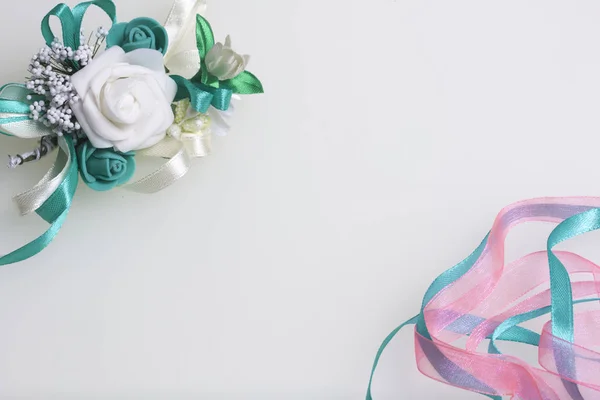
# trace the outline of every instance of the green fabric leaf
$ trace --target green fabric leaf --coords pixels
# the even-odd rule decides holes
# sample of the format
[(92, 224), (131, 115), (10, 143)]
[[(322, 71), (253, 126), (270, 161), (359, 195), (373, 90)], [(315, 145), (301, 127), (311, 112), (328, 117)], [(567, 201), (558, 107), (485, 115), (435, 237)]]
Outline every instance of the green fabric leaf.
[(200, 83), (211, 87), (218, 88), (219, 86), (219, 79), (214, 76), (208, 73), (207, 70), (206, 63), (201, 59), (201, 65), (200, 69), (197, 74), (190, 79), (192, 83)]
[(204, 74), (205, 66), (204, 68), (204, 63), (205, 62), (201, 61), (201, 67), (199, 71), (190, 79), (191, 82), (196, 83), (202, 83), (203, 78)]
[(229, 89), (233, 91), (233, 93), (240, 94), (255, 94), (264, 93), (264, 90), (262, 84), (258, 78), (254, 75), (248, 71), (244, 71), (239, 75), (234, 78), (229, 80), (221, 81), (221, 87)]
[(197, 15), (196, 37), (197, 47), (199, 51), (201, 59), (204, 59), (209, 50), (214, 46), (214, 35), (211, 27), (208, 21), (200, 15)]
[(206, 73), (205, 72), (202, 83), (208, 86), (216, 88), (219, 88), (219, 79), (214, 76), (210, 74)]

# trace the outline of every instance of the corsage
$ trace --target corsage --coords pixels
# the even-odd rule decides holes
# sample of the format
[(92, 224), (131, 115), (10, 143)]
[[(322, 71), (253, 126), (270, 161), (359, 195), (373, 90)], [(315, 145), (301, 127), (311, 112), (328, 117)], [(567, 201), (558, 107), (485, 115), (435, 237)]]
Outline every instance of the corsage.
[[(57, 5), (42, 20), (41, 29), (45, 44), (31, 59), (28, 69), (29, 76), (24, 83), (10, 83), (0, 87), (0, 133), (18, 138), (38, 140), (38, 146), (30, 152), (9, 157), (8, 167), (15, 168), (54, 153), (57, 160), (40, 182), (31, 189), (13, 198), (22, 214), (36, 213), (51, 225), (46, 232), (26, 245), (0, 258), (0, 265), (15, 263), (33, 256), (43, 250), (55, 236), (65, 220), (80, 180), (94, 190), (105, 191), (119, 187), (142, 193), (154, 193), (167, 187), (187, 173), (194, 158), (203, 157), (211, 153), (211, 136), (226, 134), (233, 111), (232, 98), (242, 95), (263, 93), (261, 81), (246, 68), (250, 57), (234, 51), (229, 35), (223, 42), (216, 42), (211, 25), (202, 15), (205, 10), (204, 0), (176, 0), (164, 25), (148, 17), (139, 17), (127, 22), (117, 22), (116, 6), (112, 0), (96, 0), (81, 3), (72, 8), (64, 4)], [(107, 29), (100, 27), (88, 34), (82, 28), (83, 18), (90, 7), (98, 7), (109, 17), (112, 25)], [(134, 178), (136, 166), (153, 156), (165, 161), (158, 169), (143, 178)], [(59, 19), (61, 35), (50, 28), (50, 19)]]

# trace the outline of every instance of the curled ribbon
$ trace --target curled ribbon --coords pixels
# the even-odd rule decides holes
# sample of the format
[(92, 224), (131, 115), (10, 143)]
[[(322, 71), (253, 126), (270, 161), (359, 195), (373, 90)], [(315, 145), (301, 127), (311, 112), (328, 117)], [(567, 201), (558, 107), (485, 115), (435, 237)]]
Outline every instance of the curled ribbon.
[(70, 172), (71, 165), (73, 165), (75, 153), (67, 150), (64, 144), (59, 147), (59, 151), (55, 162), (51, 168), (41, 180), (31, 189), (15, 196), (13, 199), (20, 211), (21, 215), (27, 215), (39, 209), (56, 191), (60, 185), (67, 177)]
[[(600, 198), (542, 198), (516, 203), (502, 210), (489, 233), (478, 248), (467, 258), (438, 277), (425, 293), (420, 313), (394, 330), (384, 341), (377, 354), (369, 383), (366, 399), (371, 400), (373, 376), (383, 351), (399, 331), (407, 325), (415, 325), (416, 362), (420, 371), (433, 379), (499, 400), (504, 396), (530, 400), (600, 399), (600, 355), (597, 336), (600, 329), (600, 310), (573, 311), (580, 304), (598, 304), (600, 300), (600, 266), (574, 253), (554, 250), (558, 244), (585, 233), (600, 229)], [(504, 241), (509, 231), (518, 224), (532, 221), (550, 222), (559, 224), (548, 238), (546, 250), (530, 254), (506, 265), (504, 257)], [(540, 367), (530, 365), (517, 357), (500, 353), (497, 341), (512, 341), (538, 347)], [(540, 333), (519, 326), (524, 322), (550, 313), (550, 319)], [(488, 353), (479, 351), (479, 345), (485, 340), (489, 340)], [(588, 280), (572, 280), (573, 275), (587, 274)], [(463, 337), (467, 343), (461, 347), (456, 342)]]
[[(47, 182), (42, 181), (38, 185), (47, 188), (39, 193), (35, 200), (31, 199), (27, 201), (36, 203), (45, 198), (41, 205), (35, 209), (37, 214), (50, 224), (49, 229), (36, 239), (16, 250), (6, 255), (0, 257), (0, 265), (6, 265), (22, 261), (31, 257), (42, 251), (54, 238), (60, 229), (65, 220), (71, 205), (77, 186), (79, 177), (75, 150), (71, 139), (67, 137), (61, 137), (59, 140), (59, 147), (56, 168), (64, 172), (59, 173), (59, 181), (51, 180)], [(50, 186), (53, 186), (55, 182), (58, 182), (57, 188), (50, 193)]]
[(157, 192), (164, 189), (184, 176), (189, 170), (191, 166), (191, 157), (186, 150), (183, 144), (173, 139), (168, 139), (149, 149), (142, 151), (142, 155), (153, 157), (169, 158), (167, 162), (157, 170), (134, 183), (125, 186), (126, 189), (140, 193), (144, 193), (148, 194)]

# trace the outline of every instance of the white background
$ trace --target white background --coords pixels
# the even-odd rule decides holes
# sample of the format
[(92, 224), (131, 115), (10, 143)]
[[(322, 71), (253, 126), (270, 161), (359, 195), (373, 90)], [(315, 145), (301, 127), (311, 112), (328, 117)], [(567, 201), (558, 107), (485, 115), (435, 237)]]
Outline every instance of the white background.
[[(214, 155), (202, 160), (179, 184), (151, 197), (116, 190), (100, 194), (81, 185), (67, 222), (53, 244), (38, 257), (0, 270), (0, 398), (53, 399), (121, 398), (142, 399), (362, 399), (373, 357), (382, 339), (401, 322), (417, 313), (421, 296), (434, 277), (469, 253), (486, 233), (499, 209), (513, 201), (536, 196), (597, 194), (600, 91), (600, 2), (584, 1), (260, 0), (213, 0), (207, 14), (219, 39), (231, 32), (235, 49), (254, 55), (249, 69), (262, 78), (267, 94), (246, 98), (238, 109), (232, 134), (216, 141)], [(479, 398), (421, 377), (414, 366), (412, 334), (409, 328), (393, 342), (375, 379), (375, 399)], [(55, 3), (45, 0), (26, 0), (2, 7), (2, 81), (22, 81), (30, 56), (41, 46), (40, 20)], [(0, 169), (0, 235), (5, 253), (40, 235), (46, 225), (34, 216), (20, 218), (9, 197), (34, 184), (52, 160), (12, 170)], [(167, 0), (118, 1), (119, 21), (146, 15), (163, 21), (171, 6)], [(0, 137), (2, 154), (28, 150), (35, 143)], [(544, 238), (522, 234), (515, 250), (540, 247)]]

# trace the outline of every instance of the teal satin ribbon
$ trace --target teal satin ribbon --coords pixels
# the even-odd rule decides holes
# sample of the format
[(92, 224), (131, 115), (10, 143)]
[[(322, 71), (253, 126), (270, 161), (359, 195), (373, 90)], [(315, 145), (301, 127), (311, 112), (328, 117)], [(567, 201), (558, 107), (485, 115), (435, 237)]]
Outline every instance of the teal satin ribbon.
[(430, 341), (431, 337), (426, 325), (423, 312), (428, 303), (439, 293), (445, 288), (449, 286), (461, 278), (472, 268), (483, 252), (487, 244), (489, 233), (471, 255), (447, 271), (441, 274), (429, 287), (423, 299), (420, 312), (416, 325), (417, 332)]
[(30, 108), (29, 104), (16, 100), (9, 100), (0, 98), (0, 113), (28, 114), (30, 113)]
[[(571, 281), (567, 270), (552, 250), (556, 246), (565, 241), (588, 232), (600, 229), (600, 209), (596, 208), (573, 216), (561, 222), (551, 234), (548, 240), (547, 249), (550, 271), (551, 305), (551, 318), (552, 334), (558, 338), (570, 343), (574, 343), (574, 320), (573, 301)], [(573, 351), (560, 354), (555, 350), (556, 361), (559, 374), (570, 376), (576, 376)], [(576, 384), (567, 380), (563, 380), (563, 384), (573, 400), (584, 400)]]
[[(565, 220), (554, 229), (548, 239), (547, 249), (550, 273), (551, 306), (510, 318), (498, 327), (492, 336), (489, 351), (496, 354), (498, 350), (495, 344), (494, 340), (507, 340), (531, 344), (537, 346), (539, 342), (539, 334), (525, 329), (515, 330), (520, 323), (548, 312), (552, 314), (552, 331), (555, 336), (570, 342), (574, 342), (574, 328), (573, 305), (592, 301), (587, 299), (574, 302), (569, 275), (565, 267), (552, 251), (555, 246), (567, 240), (591, 231), (600, 229), (600, 209), (596, 208), (573, 216)], [(373, 376), (383, 352), (390, 342), (405, 325), (415, 324), (418, 333), (427, 339), (431, 339), (423, 313), (425, 306), (442, 290), (462, 277), (469, 271), (485, 249), (488, 237), (486, 237), (473, 253), (464, 260), (439, 276), (428, 289), (424, 297), (420, 313), (394, 330), (384, 341), (377, 353), (372, 369), (366, 396), (367, 400), (372, 400), (371, 389)], [(572, 398), (581, 398), (576, 385), (566, 384)], [(491, 398), (501, 399), (501, 397), (487, 395)]]
[(75, 50), (80, 46), (80, 33), (83, 19), (87, 10), (91, 5), (96, 6), (106, 13), (111, 20), (112, 24), (116, 24), (116, 6), (112, 0), (97, 0), (80, 3), (71, 10), (67, 4), (60, 4), (55, 7), (43, 18), (41, 26), (42, 34), (49, 47), (56, 36), (52, 31), (50, 24), (50, 18), (54, 16), (59, 19), (62, 31), (62, 39), (65, 46), (70, 47)]
[(177, 101), (189, 98), (192, 106), (197, 112), (206, 113), (211, 105), (220, 110), (225, 111), (229, 108), (232, 96), (232, 91), (228, 89), (212, 87), (198, 82), (193, 82), (179, 75), (171, 75), (170, 77), (176, 82), (178, 89), (175, 99)]
[(79, 39), (82, 25), (84, 17), (89, 7), (92, 6), (98, 7), (101, 10), (110, 18), (112, 24), (117, 24), (116, 11), (116, 6), (112, 0), (94, 0), (80, 3), (73, 8), (72, 12), (75, 22), (75, 30), (76, 38)]
[(41, 100), (43, 96), (33, 95), (31, 100), (26, 98), (31, 93), (24, 84), (11, 83), (0, 87), (0, 133), (9, 136), (14, 136), (22, 138), (37, 138), (50, 133), (50, 130), (45, 127), (41, 124), (36, 124), (29, 116), (31, 112), (30, 107), (31, 102), (37, 100)]
[(73, 49), (77, 49), (80, 40), (78, 32), (76, 39), (74, 34), (76, 23), (70, 7), (65, 4), (58, 4), (43, 18), (41, 27), (43, 36), (48, 46), (50, 46), (56, 36), (52, 31), (50, 24), (50, 18), (53, 16), (58, 17), (62, 30), (62, 36), (64, 45), (72, 48)]
[[(497, 347), (496, 341), (501, 340), (507, 341), (506, 340), (528, 344), (535, 346), (539, 346), (541, 336), (537, 333), (527, 329), (520, 330), (517, 334), (510, 334), (518, 325), (549, 313), (552, 311), (552, 306), (547, 306), (528, 312), (511, 317), (504, 321), (497, 327), (489, 338), (490, 342), (488, 346), (488, 353), (495, 354), (502, 354)], [(591, 298), (574, 301), (573, 305), (583, 304), (591, 302), (596, 302), (600, 300), (600, 298)]]
[(207, 91), (213, 95), (213, 99), (211, 105), (217, 109), (222, 111), (226, 111), (229, 107), (233, 93), (230, 89), (215, 87), (196, 83), (201, 89)]
[(555, 246), (567, 240), (583, 234), (589, 232), (600, 229), (600, 209), (596, 208), (573, 216), (560, 223), (549, 237), (547, 247), (550, 270), (550, 281), (552, 305), (552, 331), (553, 335), (564, 340), (572, 343), (574, 340), (574, 326), (573, 303), (571, 283), (568, 272), (562, 263), (552, 251)]
[[(549, 263), (551, 295), (551, 305), (534, 311), (513, 317), (502, 323), (490, 337), (491, 341), (489, 348), (489, 353), (499, 353), (494, 340), (504, 340), (525, 343), (537, 346), (539, 342), (539, 334), (522, 328), (517, 330), (519, 324), (548, 312), (552, 315), (552, 332), (556, 337), (572, 343), (574, 339), (574, 305), (591, 301), (597, 301), (597, 299), (586, 299), (573, 302), (571, 282), (568, 272), (562, 263), (552, 251), (555, 246), (567, 240), (591, 231), (600, 229), (600, 209), (595, 208), (573, 216), (565, 220), (556, 227), (549, 237), (547, 244), (547, 251)], [(429, 288), (426, 293), (423, 300), (420, 314), (401, 325), (388, 335), (378, 350), (370, 376), (366, 399), (372, 400), (371, 390), (373, 377), (381, 356), (384, 350), (401, 329), (410, 324), (416, 324), (417, 333), (430, 340), (432, 340), (426, 325), (423, 313), (425, 306), (442, 290), (462, 277), (471, 269), (486, 247), (488, 236), (486, 237), (474, 252), (464, 260), (439, 276)], [(582, 398), (575, 384), (568, 382), (564, 383), (572, 399)], [(485, 395), (491, 398), (501, 400), (500, 396)]]
[[(71, 138), (65, 137), (66, 146), (71, 158), (71, 162), (68, 168), (68, 174), (56, 190), (36, 212), (41, 217), (50, 224), (49, 229), (36, 239), (16, 250), (4, 256), (0, 257), (0, 266), (16, 263), (27, 259), (39, 253), (50, 244), (62, 226), (66, 218), (72, 202), (78, 183), (78, 168), (75, 150)], [(61, 148), (59, 152), (58, 157), (66, 156)]]
[[(31, 119), (27, 116), (16, 116), (14, 117), (0, 118), (0, 125), (26, 121), (30, 120)], [(14, 136), (9, 133), (6, 132), (1, 129), (0, 130), (0, 134), (2, 134), (8, 136)]]
[[(71, 205), (78, 183), (78, 168), (76, 155), (72, 139), (68, 137), (61, 138), (66, 146), (66, 151), (59, 147), (57, 159), (70, 159), (66, 176), (56, 189), (49, 197), (36, 211), (38, 215), (51, 225), (48, 230), (36, 239), (16, 250), (0, 258), (0, 265), (6, 265), (22, 261), (36, 255), (49, 245), (63, 225)], [(106, 13), (113, 23), (116, 23), (116, 7), (112, 0), (96, 0), (80, 3), (71, 10), (66, 4), (60, 4), (53, 8), (43, 19), (41, 25), (42, 36), (50, 46), (55, 37), (50, 26), (50, 19), (55, 16), (59, 19), (62, 31), (62, 37), (64, 45), (76, 50), (80, 44), (80, 33), (83, 19), (89, 7), (94, 6), (98, 7)], [(0, 113), (25, 115), (0, 118), (0, 125), (29, 120), (29, 102), (24, 96), (27, 91), (20, 85), (21, 90), (16, 90), (17, 96), (0, 98)], [(6, 86), (0, 88), (1, 92)], [(68, 151), (68, 157), (64, 154)]]
[(29, 116), (30, 112), (30, 103), (26, 98), (26, 94), (30, 92), (25, 88), (25, 85), (19, 84), (6, 84), (0, 88), (0, 93), (3, 93), (7, 87), (12, 86), (20, 88), (18, 96), (14, 94), (11, 96), (0, 95), (0, 113), (5, 114), (23, 114), (13, 116), (0, 118), (0, 133), (9, 136), (13, 136), (13, 135), (1, 129), (2, 125), (30, 120)]
[[(381, 357), (383, 353), (393, 338), (406, 326), (415, 324), (417, 332), (426, 339), (431, 340), (431, 336), (427, 328), (424, 316), (424, 310), (428, 303), (439, 293), (445, 288), (458, 280), (466, 274), (474, 265), (485, 249), (489, 237), (489, 233), (472, 254), (462, 261), (440, 275), (429, 287), (423, 299), (421, 307), (421, 313), (402, 324), (393, 331), (385, 338), (376, 355), (374, 363), (372, 367), (367, 390), (366, 400), (373, 400), (372, 395), (372, 381)], [(484, 395), (494, 400), (502, 400), (502, 396)]]
[[(533, 346), (539, 346), (540, 338), (540, 334), (528, 329), (517, 326), (520, 324), (547, 314), (551, 312), (552, 306), (547, 306), (525, 313), (514, 316), (506, 320), (497, 327), (492, 334), (487, 337), (490, 341), (488, 348), (488, 352), (492, 354), (502, 354), (497, 347), (497, 341), (504, 341), (521, 343)], [(404, 327), (417, 324), (422, 315), (418, 315), (405, 322), (394, 330), (385, 338), (376, 355), (374, 364), (370, 376), (366, 398), (368, 400), (372, 400), (372, 395), (371, 390), (373, 377), (382, 355), (389, 344), (394, 338)], [(573, 304), (575, 305), (599, 301), (599, 298), (577, 300)], [(501, 400), (502, 396), (495, 396), (485, 395), (491, 398)]]

